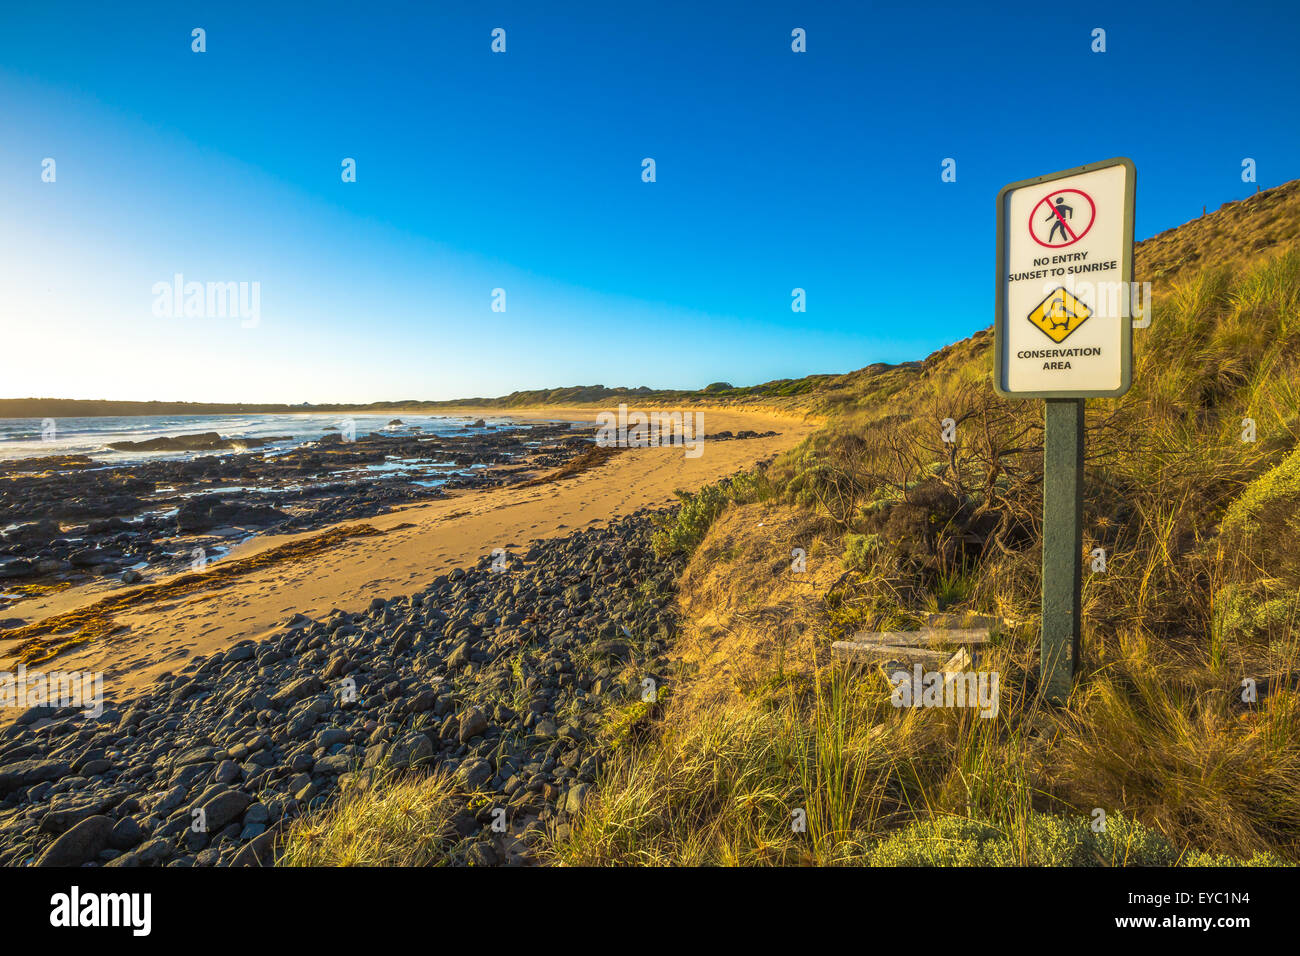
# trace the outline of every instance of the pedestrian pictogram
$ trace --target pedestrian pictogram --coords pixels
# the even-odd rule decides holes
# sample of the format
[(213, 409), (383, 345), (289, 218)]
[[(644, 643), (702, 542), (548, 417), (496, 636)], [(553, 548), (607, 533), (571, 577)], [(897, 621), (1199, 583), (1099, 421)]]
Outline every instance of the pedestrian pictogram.
[(1088, 306), (1063, 287), (1059, 287), (1052, 292), (1028, 315), (1028, 319), (1054, 341), (1058, 343), (1062, 342), (1086, 320), (1092, 313)]
[(1083, 238), (1092, 227), (1096, 214), (1096, 207), (1091, 197), (1085, 192), (1075, 189), (1060, 189), (1047, 194), (1032, 208), (1029, 221), (1030, 234), (1039, 245), (1050, 248), (1062, 248), (1073, 244)]
[[(1054, 241), (1058, 228), (1060, 231), (1062, 244), (1067, 238), (1067, 218), (1073, 218), (1073, 207), (1066, 205), (1064, 196), (1057, 196), (1054, 201), (1055, 207), (1051, 207), (1051, 215), (1043, 220), (1049, 222), (1049, 218), (1054, 219), (1048, 241)], [(1071, 235), (1070, 238), (1078, 238)]]

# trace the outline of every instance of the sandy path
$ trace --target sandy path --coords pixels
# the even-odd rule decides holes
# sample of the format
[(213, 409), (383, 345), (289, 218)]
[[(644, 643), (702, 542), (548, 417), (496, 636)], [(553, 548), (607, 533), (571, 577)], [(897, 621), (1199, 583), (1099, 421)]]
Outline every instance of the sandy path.
[[(360, 522), (385, 530), (407, 522), (413, 525), (378, 536), (348, 540), (331, 550), (305, 560), (251, 571), (230, 587), (116, 615), (128, 628), (105, 640), (67, 652), (38, 669), (103, 672), (106, 696), (120, 702), (167, 670), (174, 671), (192, 654), (207, 654), (243, 639), (266, 637), (297, 611), (315, 617), (336, 608), (361, 612), (375, 596), (387, 598), (418, 590), (439, 573), (472, 563), (496, 547), (522, 547), (533, 539), (562, 535), (642, 508), (672, 502), (675, 488), (694, 489), (797, 444), (816, 424), (799, 416), (744, 409), (704, 407), (705, 433), (731, 430), (778, 431), (778, 437), (705, 443), (701, 457), (686, 459), (679, 448), (632, 449), (616, 456), (600, 468), (561, 481), (533, 487), (464, 492), (451, 498), (410, 506)], [(87, 605), (113, 591), (112, 586), (96, 582), (41, 599), (12, 605), (3, 616), (33, 622)], [(595, 420), (592, 408), (509, 410), (512, 418)], [(321, 533), (317, 531), (298, 535), (261, 536), (232, 551), (227, 559), (250, 556), (273, 546)], [(13, 671), (17, 663), (7, 647), (0, 651), (0, 671)], [(503, 415), (500, 409), (469, 410), (487, 417)]]

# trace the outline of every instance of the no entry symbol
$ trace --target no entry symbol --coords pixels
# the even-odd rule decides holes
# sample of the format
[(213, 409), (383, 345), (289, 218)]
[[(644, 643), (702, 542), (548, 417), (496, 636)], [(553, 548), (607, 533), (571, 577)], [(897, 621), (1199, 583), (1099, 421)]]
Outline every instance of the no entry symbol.
[(1029, 230), (1032, 237), (1039, 245), (1050, 248), (1059, 248), (1071, 245), (1084, 237), (1092, 227), (1096, 216), (1096, 207), (1091, 197), (1085, 192), (1075, 189), (1060, 189), (1048, 194), (1032, 208), (1029, 219)]

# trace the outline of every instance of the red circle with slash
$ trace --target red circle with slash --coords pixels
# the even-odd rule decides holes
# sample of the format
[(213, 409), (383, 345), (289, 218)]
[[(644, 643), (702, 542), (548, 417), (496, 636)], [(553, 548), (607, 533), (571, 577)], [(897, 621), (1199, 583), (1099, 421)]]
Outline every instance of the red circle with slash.
[[(1088, 233), (1095, 221), (1096, 213), (1095, 203), (1087, 193), (1076, 189), (1060, 189), (1048, 194), (1031, 209), (1028, 226), (1031, 236), (1038, 244), (1048, 248), (1061, 248), (1071, 245), (1080, 240)], [(1087, 203), (1089, 214), (1086, 224), (1082, 230), (1076, 232), (1072, 227), (1070, 221), (1063, 217), (1051, 201), (1057, 197), (1067, 198), (1065, 194), (1072, 194), (1081, 198)], [(1044, 207), (1051, 213), (1069, 238), (1061, 243), (1041, 240), (1035, 230), (1035, 225), (1046, 225), (1048, 221), (1045, 216), (1040, 223), (1039, 213)], [(1054, 223), (1047, 231), (1049, 240), (1055, 228)]]

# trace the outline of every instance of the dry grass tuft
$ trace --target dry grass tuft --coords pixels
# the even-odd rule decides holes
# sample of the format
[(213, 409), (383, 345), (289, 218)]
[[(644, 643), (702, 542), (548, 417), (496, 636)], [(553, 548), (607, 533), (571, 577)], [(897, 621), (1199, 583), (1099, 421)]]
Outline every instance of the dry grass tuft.
[(381, 776), (369, 787), (351, 787), (327, 807), (294, 820), (282, 840), (277, 865), (293, 867), (350, 866), (444, 866), (459, 838), (450, 822), (461, 803), (447, 776)]

